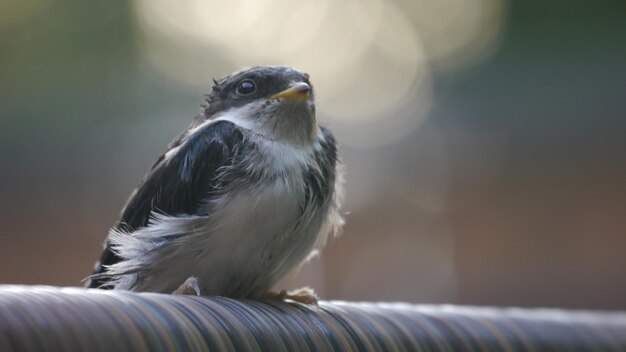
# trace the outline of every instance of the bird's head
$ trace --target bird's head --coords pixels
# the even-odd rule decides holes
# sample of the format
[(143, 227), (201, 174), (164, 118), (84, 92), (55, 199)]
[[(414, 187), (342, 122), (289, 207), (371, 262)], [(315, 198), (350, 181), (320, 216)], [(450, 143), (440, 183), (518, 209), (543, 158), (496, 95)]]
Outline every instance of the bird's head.
[(220, 80), (214, 81), (214, 85), (208, 95), (196, 122), (200, 123), (209, 119), (227, 119), (270, 138), (296, 144), (306, 144), (311, 143), (315, 140), (317, 129), (313, 89), (309, 79), (309, 75), (289, 67), (275, 66), (263, 66), (250, 68), (236, 72)]

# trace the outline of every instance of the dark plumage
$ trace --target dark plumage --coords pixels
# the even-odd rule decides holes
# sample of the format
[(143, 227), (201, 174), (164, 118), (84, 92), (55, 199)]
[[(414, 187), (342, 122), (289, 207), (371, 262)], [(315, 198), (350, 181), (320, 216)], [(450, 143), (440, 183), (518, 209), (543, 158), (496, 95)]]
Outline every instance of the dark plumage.
[(188, 277), (196, 276), (203, 293), (242, 297), (260, 297), (281, 277), (325, 244), (328, 232), (336, 232), (342, 223), (339, 213), (341, 185), (340, 165), (334, 139), (330, 131), (317, 125), (313, 96), (308, 75), (286, 67), (256, 67), (229, 75), (215, 83), (191, 126), (172, 142), (167, 151), (156, 162), (126, 204), (119, 221), (109, 234), (104, 251), (88, 287), (121, 288), (142, 291), (171, 292)]

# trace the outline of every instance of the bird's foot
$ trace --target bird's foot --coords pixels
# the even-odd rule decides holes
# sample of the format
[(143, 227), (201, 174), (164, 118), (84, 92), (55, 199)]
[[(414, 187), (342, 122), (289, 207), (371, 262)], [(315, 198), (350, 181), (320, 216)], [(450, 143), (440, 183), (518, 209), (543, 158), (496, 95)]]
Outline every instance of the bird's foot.
[(191, 276), (177, 289), (171, 294), (176, 295), (191, 295), (200, 296), (200, 289), (198, 284), (198, 280), (195, 276)]
[(263, 299), (270, 300), (277, 300), (282, 301), (287, 299), (308, 305), (318, 306), (318, 297), (314, 290), (308, 287), (304, 287), (302, 288), (287, 292), (286, 290), (282, 290), (278, 292), (269, 291), (263, 295)]

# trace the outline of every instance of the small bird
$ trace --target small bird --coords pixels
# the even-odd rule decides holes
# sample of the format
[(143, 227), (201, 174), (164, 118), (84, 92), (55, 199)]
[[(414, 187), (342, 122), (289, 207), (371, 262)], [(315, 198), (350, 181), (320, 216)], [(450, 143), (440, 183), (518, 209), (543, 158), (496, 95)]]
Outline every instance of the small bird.
[(103, 252), (86, 286), (94, 288), (251, 298), (291, 299), (314, 304), (317, 298), (312, 290), (306, 289), (291, 293), (270, 291), (275, 283), (324, 247), (329, 236), (338, 235), (343, 222), (340, 210), (343, 193), (342, 165), (333, 134), (317, 123), (313, 88), (307, 74), (289, 67), (263, 66), (238, 71), (215, 82), (189, 128), (180, 134), (157, 160), (126, 203), (118, 223), (108, 233)]

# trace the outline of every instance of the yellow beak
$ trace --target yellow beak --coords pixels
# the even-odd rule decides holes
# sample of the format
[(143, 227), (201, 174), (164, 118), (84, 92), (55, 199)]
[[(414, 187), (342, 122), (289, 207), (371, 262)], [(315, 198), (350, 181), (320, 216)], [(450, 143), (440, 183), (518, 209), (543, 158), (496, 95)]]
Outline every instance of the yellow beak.
[(287, 89), (271, 96), (270, 95), (270, 99), (276, 99), (280, 98), (285, 99), (308, 99), (311, 88), (307, 83), (301, 82), (296, 82)]

